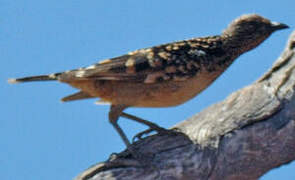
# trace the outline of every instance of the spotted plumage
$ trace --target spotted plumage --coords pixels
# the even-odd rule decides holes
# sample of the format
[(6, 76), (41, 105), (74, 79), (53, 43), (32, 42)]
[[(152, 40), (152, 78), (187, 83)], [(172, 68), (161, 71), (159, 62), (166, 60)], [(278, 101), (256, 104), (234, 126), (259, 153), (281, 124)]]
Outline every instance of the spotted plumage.
[(79, 92), (61, 99), (64, 101), (69, 101), (97, 97), (101, 100), (97, 103), (108, 103), (112, 105), (109, 114), (109, 120), (120, 135), (124, 142), (132, 153), (135, 153), (123, 131), (117, 124), (118, 116), (123, 116), (144, 124), (157, 131), (164, 130), (155, 124), (127, 114), (123, 112), (127, 107), (162, 107), (175, 106), (183, 103), (194, 97), (211, 84), (215, 79), (221, 75), (238, 56), (256, 47), (274, 32), (278, 30), (287, 28), (288, 26), (283, 24), (274, 22), (255, 14), (241, 16), (233, 21), (224, 31), (221, 35), (190, 39), (137, 50), (124, 55), (109, 59), (104, 60), (96, 64), (84, 68), (47, 75), (36, 76), (8, 80), (12, 83), (21, 82), (51, 80), (58, 80), (79, 89)]
[[(131, 52), (125, 55), (110, 59), (104, 60), (96, 64), (80, 69), (67, 72), (60, 76), (59, 79), (66, 82), (75, 79), (83, 79), (92, 78), (98, 80), (114, 80), (131, 81), (141, 83), (155, 83), (169, 80), (182, 81), (197, 75), (200, 70), (204, 69), (208, 71), (214, 71), (214, 69), (228, 65), (225, 63), (231, 61), (221, 61), (225, 58), (231, 56), (231, 54), (225, 52), (222, 45), (223, 44), (222, 37), (218, 36), (211, 36), (213, 37), (201, 38), (197, 38), (171, 43), (161, 45), (149, 48), (142, 49)], [(217, 63), (218, 67), (215, 67)]]

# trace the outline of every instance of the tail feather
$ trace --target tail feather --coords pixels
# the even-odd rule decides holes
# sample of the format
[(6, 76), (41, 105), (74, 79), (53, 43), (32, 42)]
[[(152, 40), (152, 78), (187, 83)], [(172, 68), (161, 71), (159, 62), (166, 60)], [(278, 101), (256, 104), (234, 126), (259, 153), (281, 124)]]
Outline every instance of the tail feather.
[(45, 81), (58, 80), (58, 77), (63, 73), (55, 73), (53, 74), (45, 75), (33, 76), (20, 78), (14, 79), (8, 79), (8, 82), (11, 83), (20, 83), (25, 82), (40, 81)]
[(61, 99), (62, 102), (66, 102), (71, 101), (83, 99), (94, 98), (94, 97), (85, 92), (79, 91), (81, 92), (78, 92), (74, 94), (67, 96)]

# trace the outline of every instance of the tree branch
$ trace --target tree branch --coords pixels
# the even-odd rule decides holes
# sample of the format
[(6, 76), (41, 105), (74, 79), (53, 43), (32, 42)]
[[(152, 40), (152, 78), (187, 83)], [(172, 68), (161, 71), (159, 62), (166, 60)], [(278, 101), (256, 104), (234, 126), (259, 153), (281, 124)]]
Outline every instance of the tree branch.
[(295, 96), (294, 92), (295, 80), (295, 31), (289, 39), (286, 49), (268, 72), (256, 82), (232, 94), (223, 101), (219, 103), (215, 104), (189, 119), (182, 122), (174, 127), (179, 131), (173, 134), (159, 134), (150, 136), (140, 141), (134, 143), (134, 147), (144, 155), (151, 162), (152, 166), (144, 166), (139, 162), (133, 159), (126, 151), (111, 157), (108, 161), (97, 164), (80, 174), (75, 180), (124, 179), (139, 179), (143, 180), (164, 179), (201, 179), (219, 180), (220, 178), (229, 180), (234, 179), (244, 180), (257, 179), (271, 169), (290, 162), (295, 159)]

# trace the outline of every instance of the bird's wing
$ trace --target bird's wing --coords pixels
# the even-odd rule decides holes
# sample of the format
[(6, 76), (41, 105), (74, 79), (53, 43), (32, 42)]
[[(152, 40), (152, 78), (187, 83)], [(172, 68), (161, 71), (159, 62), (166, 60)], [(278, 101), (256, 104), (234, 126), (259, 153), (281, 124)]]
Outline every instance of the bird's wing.
[(102, 80), (109, 80), (128, 81), (148, 83), (155, 83), (161, 81), (174, 80), (178, 81), (184, 80), (195, 75), (200, 70), (202, 61), (207, 58), (207, 53), (201, 45), (199, 40), (194, 39), (190, 40), (176, 42), (139, 50), (131, 52), (125, 55), (105, 60), (93, 65), (64, 73), (60, 77), (60, 81), (81, 80), (87, 80), (91, 79)]
[(152, 71), (156, 71), (157, 68), (152, 68), (149, 63), (146, 53), (138, 52), (140, 51), (136, 51), (122, 56), (104, 60), (100, 62), (87, 67), (65, 72), (59, 77), (61, 81), (82, 80), (96, 79), (97, 80), (110, 80), (139, 81), (143, 81), (147, 74)]

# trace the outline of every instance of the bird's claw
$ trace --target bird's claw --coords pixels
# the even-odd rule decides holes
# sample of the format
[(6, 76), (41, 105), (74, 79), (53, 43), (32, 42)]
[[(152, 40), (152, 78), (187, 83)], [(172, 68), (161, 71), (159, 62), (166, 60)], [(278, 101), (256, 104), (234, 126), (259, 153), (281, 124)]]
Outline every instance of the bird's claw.
[(153, 131), (154, 131), (154, 130), (150, 128), (148, 129), (136, 134), (132, 139), (132, 143), (136, 141), (136, 139), (141, 140), (143, 139), (143, 136), (146, 136)]
[(141, 140), (142, 140), (144, 136), (148, 136), (151, 132), (155, 131), (159, 134), (171, 133), (171, 130), (166, 129), (164, 128), (159, 127), (155, 128), (150, 128), (141, 132), (140, 132), (133, 137), (132, 139), (132, 143), (136, 141), (136, 139)]

